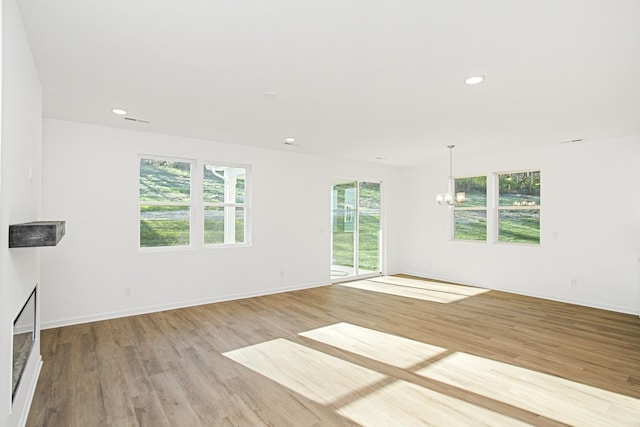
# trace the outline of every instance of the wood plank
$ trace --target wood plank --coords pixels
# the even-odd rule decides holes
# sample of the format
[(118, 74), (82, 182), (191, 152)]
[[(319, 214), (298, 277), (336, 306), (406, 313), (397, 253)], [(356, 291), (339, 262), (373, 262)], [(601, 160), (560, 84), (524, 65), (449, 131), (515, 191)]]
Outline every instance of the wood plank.
[(409, 425), (594, 425), (609, 421), (621, 426), (636, 425), (640, 417), (640, 320), (635, 316), (505, 293), (398, 276), (360, 282), (352, 286), (337, 285), (46, 330), (41, 332), (41, 350), (44, 362), (27, 426), (168, 426), (172, 425), (261, 426), (382, 425), (386, 422)]

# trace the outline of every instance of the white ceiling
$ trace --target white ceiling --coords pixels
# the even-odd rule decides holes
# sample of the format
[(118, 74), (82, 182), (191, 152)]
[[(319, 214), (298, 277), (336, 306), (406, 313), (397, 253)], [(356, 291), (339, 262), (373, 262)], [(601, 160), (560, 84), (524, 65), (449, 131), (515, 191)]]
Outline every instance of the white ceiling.
[[(591, 139), (640, 134), (640, 0), (314, 0), (18, 0), (43, 86), (45, 116), (139, 130), (321, 155), (376, 161), (394, 165), (418, 164), (435, 155), (447, 159), (447, 144), (455, 144), (457, 153), (547, 146), (578, 138)], [(128, 121), (111, 113), (113, 107), (125, 108), (131, 117), (149, 120), (149, 124)], [(463, 79), (478, 72), (487, 75), (485, 83), (467, 87)], [(298, 147), (282, 145), (286, 136), (296, 136)]]

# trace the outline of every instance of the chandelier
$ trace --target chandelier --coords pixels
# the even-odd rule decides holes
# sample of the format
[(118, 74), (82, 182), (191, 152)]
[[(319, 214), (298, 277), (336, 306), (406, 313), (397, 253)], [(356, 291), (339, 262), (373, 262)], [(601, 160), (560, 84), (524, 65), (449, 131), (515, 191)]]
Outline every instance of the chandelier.
[(453, 206), (457, 203), (458, 205), (464, 202), (466, 197), (464, 192), (459, 192), (455, 194), (455, 201), (454, 198), (454, 181), (452, 171), (452, 149), (456, 146), (452, 145), (448, 145), (449, 151), (449, 175), (448, 192), (444, 193), (437, 193), (436, 200), (439, 205)]

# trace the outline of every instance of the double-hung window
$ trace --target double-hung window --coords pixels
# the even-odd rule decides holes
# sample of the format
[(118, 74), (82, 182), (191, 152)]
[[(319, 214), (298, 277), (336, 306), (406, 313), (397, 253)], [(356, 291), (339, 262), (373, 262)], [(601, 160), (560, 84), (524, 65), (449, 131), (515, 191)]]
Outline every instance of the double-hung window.
[(192, 207), (192, 177), (193, 161), (186, 160), (153, 158), (141, 158), (139, 174), (139, 247), (189, 246), (191, 241)]
[(204, 241), (205, 245), (216, 244), (239, 244), (246, 243), (247, 217), (246, 191), (247, 175), (247, 167), (241, 166), (234, 166), (206, 163), (203, 167), (202, 201), (204, 214)]
[(217, 245), (242, 245), (248, 243), (248, 178), (249, 166), (226, 165), (217, 163), (155, 157), (141, 157), (139, 167), (139, 244), (141, 248), (174, 247), (186, 246), (199, 247)]
[(455, 178), (454, 183), (455, 190), (454, 194), (464, 193), (464, 202), (456, 204), (453, 209), (454, 221), (454, 240), (486, 241), (487, 237), (487, 176), (472, 176), (474, 177)]
[(540, 244), (540, 171), (522, 171), (524, 172), (498, 173), (498, 242)]

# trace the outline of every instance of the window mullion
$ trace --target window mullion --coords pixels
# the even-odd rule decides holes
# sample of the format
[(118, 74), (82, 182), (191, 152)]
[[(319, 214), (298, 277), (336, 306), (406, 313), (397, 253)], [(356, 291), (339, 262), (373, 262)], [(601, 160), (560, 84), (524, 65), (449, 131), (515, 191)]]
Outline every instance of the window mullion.
[(202, 197), (201, 194), (201, 190), (203, 179), (203, 174), (200, 166), (200, 162), (194, 160), (192, 163), (192, 170), (191, 197), (192, 204), (191, 211), (192, 224), (191, 233), (193, 246), (199, 248), (204, 244), (204, 236), (203, 232), (204, 222), (202, 208), (200, 205)]

